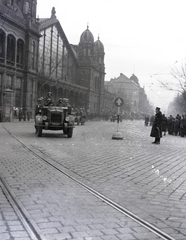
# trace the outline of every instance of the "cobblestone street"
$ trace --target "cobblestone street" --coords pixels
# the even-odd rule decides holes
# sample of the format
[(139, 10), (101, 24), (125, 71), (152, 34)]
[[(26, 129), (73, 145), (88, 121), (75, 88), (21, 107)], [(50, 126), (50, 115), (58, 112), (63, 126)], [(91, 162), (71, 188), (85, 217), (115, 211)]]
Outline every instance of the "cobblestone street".
[[(116, 123), (97, 121), (86, 122), (85, 126), (76, 126), (72, 138), (66, 138), (59, 132), (43, 131), (43, 137), (39, 138), (34, 134), (34, 122), (24, 122), (2, 123), (0, 130), (1, 137), (0, 142), (1, 157), (0, 162), (0, 172), (7, 182), (26, 210), (36, 223), (41, 232), (45, 235), (46, 239), (89, 239), (93, 240), (114, 239), (124, 239), (155, 240), (159, 237), (145, 229), (137, 223), (108, 206), (67, 177), (60, 174), (42, 162), (21, 145), (21, 142), (36, 154), (48, 161), (56, 161), (58, 165), (77, 179), (138, 216), (161, 230), (177, 240), (186, 240), (186, 221), (185, 217), (186, 211), (186, 154), (185, 149), (186, 139), (181, 137), (168, 135), (163, 137), (160, 145), (150, 144), (154, 139), (150, 138), (150, 127), (145, 127), (143, 121), (125, 121), (119, 123), (119, 130), (123, 136), (123, 140), (112, 140), (112, 136), (117, 130)], [(13, 238), (5, 218), (5, 210), (0, 207), (0, 235), (7, 236), (2, 240), (17, 239), (28, 240), (21, 235)], [(1, 191), (0, 195), (4, 199)]]

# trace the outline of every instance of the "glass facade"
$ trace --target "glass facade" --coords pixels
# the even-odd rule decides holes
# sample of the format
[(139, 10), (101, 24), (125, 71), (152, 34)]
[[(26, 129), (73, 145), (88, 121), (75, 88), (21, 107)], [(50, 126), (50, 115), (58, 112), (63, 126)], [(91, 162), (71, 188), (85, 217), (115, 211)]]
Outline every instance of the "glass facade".
[(56, 27), (54, 26), (49, 28), (42, 31), (41, 33), (42, 37), (40, 38), (39, 47), (39, 73), (43, 75), (47, 78), (58, 79), (63, 79), (63, 72), (65, 63), (64, 58), (65, 60), (65, 55), (67, 55), (67, 49), (63, 46), (63, 41), (60, 36)]

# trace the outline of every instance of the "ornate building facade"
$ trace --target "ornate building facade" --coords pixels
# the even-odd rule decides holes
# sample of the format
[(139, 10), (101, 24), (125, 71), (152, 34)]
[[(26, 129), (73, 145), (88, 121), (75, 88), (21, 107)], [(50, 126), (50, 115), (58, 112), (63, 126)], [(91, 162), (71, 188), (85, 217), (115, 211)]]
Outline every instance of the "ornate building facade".
[[(0, 12), (1, 16), (0, 21), (0, 108), (1, 118), (5, 121), (10, 121), (13, 116), (13, 109), (18, 108), (23, 108), (23, 111), (31, 111), (33, 115), (37, 98), (43, 96), (44, 98), (48, 90), (52, 92), (55, 102), (61, 97), (65, 97), (69, 98), (72, 107), (84, 107), (87, 112), (98, 116), (108, 104), (104, 98), (105, 91), (104, 90), (105, 66), (104, 61), (104, 46), (100, 40), (94, 41), (94, 37), (88, 27), (80, 36), (80, 42), (76, 45), (70, 44), (56, 16), (55, 8), (52, 9), (51, 16), (45, 19), (36, 19), (37, 1), (33, 0), (0, 0)], [(107, 99), (111, 95), (107, 94)]]
[(29, 0), (0, 0), (0, 16), (1, 14), (0, 23), (0, 108), (1, 118), (5, 121), (11, 121), (13, 114), (13, 108), (16, 107), (28, 108), (33, 109), (35, 102), (37, 86), (35, 80), (37, 75), (38, 53), (37, 49), (39, 45), (40, 32), (39, 31), (39, 26), (36, 20), (36, 10), (37, 2)]
[[(133, 74), (130, 78), (129, 78), (122, 73), (120, 73), (120, 77), (114, 78), (109, 81), (105, 82), (105, 89), (114, 94), (115, 98), (119, 97), (123, 98), (125, 104), (121, 107), (121, 111), (124, 113), (131, 114), (131, 113), (138, 114), (148, 114), (148, 113), (151, 109), (151, 107), (144, 89), (140, 86), (138, 78)], [(112, 109), (116, 111), (116, 108), (114, 104)]]

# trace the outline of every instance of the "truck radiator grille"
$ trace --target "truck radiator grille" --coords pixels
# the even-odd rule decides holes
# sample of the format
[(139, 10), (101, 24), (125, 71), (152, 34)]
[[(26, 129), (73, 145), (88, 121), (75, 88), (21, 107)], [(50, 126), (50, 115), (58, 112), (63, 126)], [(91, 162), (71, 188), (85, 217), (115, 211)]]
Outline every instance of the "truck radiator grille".
[(61, 114), (56, 113), (52, 113), (51, 116), (51, 122), (56, 123), (61, 123), (62, 121), (62, 114), (60, 113)]

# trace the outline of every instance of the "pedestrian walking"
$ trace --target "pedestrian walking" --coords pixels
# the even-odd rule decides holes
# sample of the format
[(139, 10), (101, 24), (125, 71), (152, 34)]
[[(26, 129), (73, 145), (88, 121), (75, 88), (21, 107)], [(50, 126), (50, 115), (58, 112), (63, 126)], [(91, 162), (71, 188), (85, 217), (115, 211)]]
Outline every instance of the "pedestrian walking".
[(149, 121), (150, 119), (149, 115), (146, 115), (145, 118), (145, 126), (148, 126), (149, 125)]
[(164, 113), (162, 116), (162, 134), (163, 132), (165, 137), (167, 130), (167, 123), (168, 123), (167, 118)]
[(179, 135), (181, 135), (180, 130), (181, 121), (181, 117), (178, 113), (176, 117), (176, 118), (178, 121), (177, 126), (178, 124), (177, 128), (178, 126), (177, 131), (178, 129), (177, 135), (181, 136)]
[(23, 118), (23, 109), (21, 108), (19, 108), (19, 114), (18, 112), (19, 120), (20, 122)]
[(175, 119), (174, 126), (174, 133), (176, 137), (180, 132), (180, 123), (179, 118), (176, 117)]
[(168, 118), (168, 134), (173, 135), (174, 123), (174, 119), (172, 115), (171, 114)]
[(159, 107), (156, 107), (155, 111), (156, 111), (154, 122), (151, 130), (150, 136), (155, 138), (155, 141), (151, 143), (156, 144), (160, 144), (160, 140), (162, 137), (162, 114)]
[(27, 120), (29, 121), (31, 117), (31, 112), (27, 111)]
[(184, 137), (185, 133), (184, 135), (184, 129), (185, 131), (184, 127), (185, 123), (185, 117), (186, 116), (182, 115), (180, 123), (180, 136), (183, 137)]

